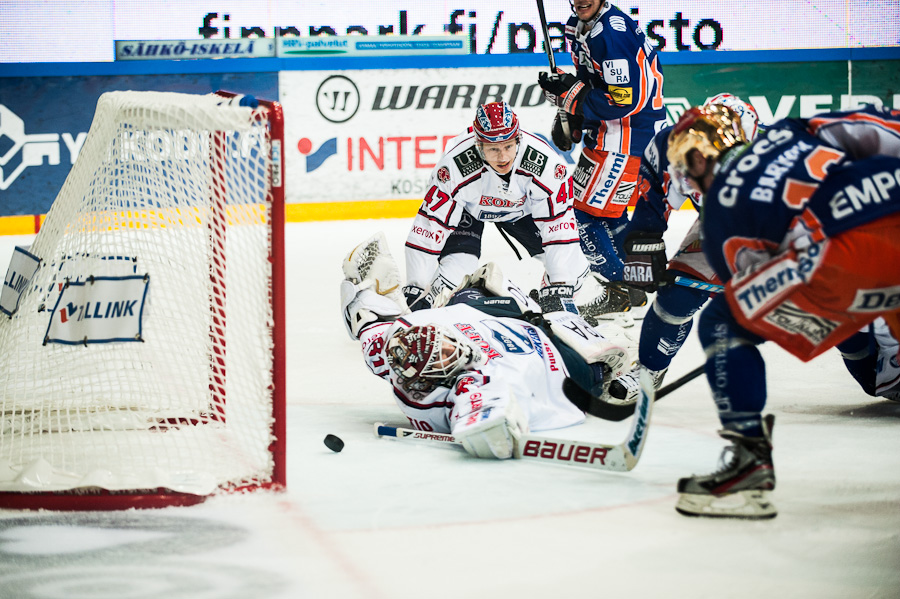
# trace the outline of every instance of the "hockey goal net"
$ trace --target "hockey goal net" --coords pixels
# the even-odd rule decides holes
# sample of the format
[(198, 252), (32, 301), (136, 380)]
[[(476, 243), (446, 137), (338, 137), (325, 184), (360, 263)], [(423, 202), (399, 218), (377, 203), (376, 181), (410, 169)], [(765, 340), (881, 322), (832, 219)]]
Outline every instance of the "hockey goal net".
[(283, 119), (280, 105), (221, 93), (207, 95), (128, 91), (102, 94), (84, 147), (30, 247), (15, 248), (4, 284), (0, 318), (0, 508), (110, 509), (195, 504), (216, 491), (284, 486), (284, 272)]

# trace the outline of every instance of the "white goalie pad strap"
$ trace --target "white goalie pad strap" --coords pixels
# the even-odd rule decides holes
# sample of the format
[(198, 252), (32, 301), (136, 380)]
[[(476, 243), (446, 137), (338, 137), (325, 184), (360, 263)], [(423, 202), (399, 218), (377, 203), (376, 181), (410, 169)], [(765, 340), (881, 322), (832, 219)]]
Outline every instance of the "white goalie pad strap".
[(342, 263), (342, 268), (345, 279), (359, 286), (360, 289), (371, 289), (379, 295), (388, 297), (406, 310), (406, 303), (401, 287), (401, 280), (398, 266), (389, 250), (384, 232), (379, 232), (357, 246), (345, 257)]
[(526, 417), (519, 407), (514, 396), (510, 395), (505, 405), (499, 399), (493, 402), (485, 401), (482, 408), (476, 411), (461, 414), (451, 430), (455, 439), (462, 444), (465, 450), (474, 457), (490, 459), (506, 459), (521, 456), (521, 437), (529, 432)]
[(544, 319), (549, 323), (551, 331), (559, 340), (578, 353), (588, 363), (602, 362), (610, 368), (613, 377), (619, 377), (630, 369), (634, 359), (634, 350), (637, 346), (622, 328), (612, 323), (606, 323), (596, 328), (590, 326), (582, 317), (566, 312), (556, 312), (544, 315)]
[(540, 306), (515, 284), (504, 276), (499, 266), (491, 262), (481, 266), (464, 279), (460, 287), (482, 287), (492, 295), (500, 297), (511, 297), (517, 304), (520, 310), (524, 313), (528, 312), (541, 313)]
[(400, 305), (389, 297), (380, 295), (369, 289), (363, 289), (347, 280), (343, 280), (341, 284), (341, 309), (347, 333), (354, 340), (358, 339), (361, 330), (367, 325), (381, 321), (392, 321), (407, 311), (405, 307)]

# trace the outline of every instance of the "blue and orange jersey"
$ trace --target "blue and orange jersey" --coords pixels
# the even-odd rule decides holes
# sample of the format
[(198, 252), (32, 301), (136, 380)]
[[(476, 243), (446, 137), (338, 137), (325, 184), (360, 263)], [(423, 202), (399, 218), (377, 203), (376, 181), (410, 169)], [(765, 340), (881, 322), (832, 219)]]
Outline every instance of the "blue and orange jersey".
[(900, 112), (868, 107), (862, 110), (820, 115), (807, 120), (785, 119), (771, 126), (750, 145), (734, 151), (727, 156), (703, 201), (703, 227), (704, 251), (719, 277), (726, 282), (735, 273), (782, 251), (803, 236), (814, 242), (837, 235), (900, 210)]
[(639, 157), (655, 133), (665, 125), (666, 116), (663, 104), (663, 73), (656, 50), (647, 40), (634, 20), (617, 8), (606, 3), (588, 31), (585, 23), (574, 16), (567, 21), (565, 32), (578, 79), (588, 84), (590, 89), (582, 103), (584, 115), (585, 147), (631, 155)]

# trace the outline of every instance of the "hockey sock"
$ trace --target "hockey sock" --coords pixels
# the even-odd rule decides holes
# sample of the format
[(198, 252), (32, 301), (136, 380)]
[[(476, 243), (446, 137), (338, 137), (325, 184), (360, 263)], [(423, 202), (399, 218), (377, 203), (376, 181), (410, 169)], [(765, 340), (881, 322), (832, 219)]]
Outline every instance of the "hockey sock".
[(579, 210), (575, 212), (582, 251), (590, 264), (591, 271), (600, 275), (609, 281), (618, 281), (622, 279), (623, 263), (620, 250), (617, 246), (617, 236), (621, 236), (624, 226), (628, 222), (627, 215), (617, 218), (595, 217)]
[(701, 314), (699, 322), (699, 336), (707, 357), (705, 372), (710, 385), (723, 427), (751, 437), (762, 436), (761, 413), (766, 403), (765, 364), (756, 344), (763, 342), (762, 338), (744, 329), (732, 317), (724, 295), (718, 295)]
[(872, 336), (868, 331), (858, 332), (837, 345), (846, 368), (853, 377), (868, 395), (875, 396), (876, 392), (876, 367), (879, 356), (872, 346)]
[(660, 371), (666, 369), (682, 346), (692, 328), (692, 317), (707, 300), (709, 294), (687, 287), (667, 286), (660, 288), (651, 309), (647, 311), (641, 330), (639, 349), (639, 360), (641, 364), (654, 371)]

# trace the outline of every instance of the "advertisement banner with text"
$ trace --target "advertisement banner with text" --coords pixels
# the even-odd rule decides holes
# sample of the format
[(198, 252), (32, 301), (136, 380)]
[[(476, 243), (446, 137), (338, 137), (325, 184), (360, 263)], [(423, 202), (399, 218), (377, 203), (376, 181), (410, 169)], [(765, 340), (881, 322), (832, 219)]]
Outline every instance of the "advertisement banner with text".
[[(449, 140), (471, 126), (477, 104), (503, 99), (513, 107), (524, 129), (548, 139), (555, 110), (547, 103), (536, 82), (539, 68), (497, 68), (368, 70), (285, 72), (280, 77), (280, 94), (286, 122), (287, 201), (308, 203), (361, 200), (421, 199), (431, 171)], [(722, 67), (673, 65), (664, 69), (665, 106), (671, 123), (685, 110), (721, 92), (735, 93), (755, 105), (763, 124), (787, 117), (808, 117), (818, 112), (841, 109), (869, 102), (900, 108), (900, 61), (853, 62), (853, 97), (849, 95), (847, 63), (841, 61), (816, 63), (730, 64)], [(574, 165), (573, 152), (563, 155)]]
[[(539, 16), (534, 0), (461, 0), (453, 2), (413, 2), (409, 0), (385, 0), (354, 3), (351, 10), (338, 10), (333, 2), (279, 0), (259, 1), (215, 0), (54, 0), (35, 9), (32, 2), (3, 2), (0, 12), (0, 62), (113, 61), (114, 40), (169, 40), (301, 37), (363, 35), (451, 35), (465, 38), (468, 53), (487, 54), (544, 51)], [(653, 45), (665, 52), (712, 50), (770, 50), (774, 49), (897, 46), (900, 41), (900, 4), (895, 0), (785, 0), (761, 3), (742, 0), (632, 0), (613, 3), (636, 21)], [(572, 15), (568, 0), (543, 0), (553, 46), (561, 50), (563, 24)]]
[(49, 209), (83, 146), (93, 119), (97, 101), (102, 93), (115, 90), (169, 91), (202, 94), (223, 90), (253, 95), (266, 99), (277, 99), (277, 73), (248, 73), (244, 74), (209, 74), (153, 76), (0, 78), (0, 216), (45, 214)]

